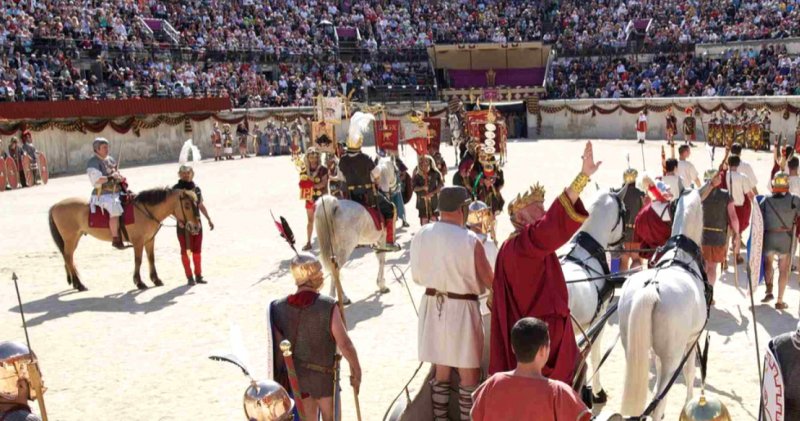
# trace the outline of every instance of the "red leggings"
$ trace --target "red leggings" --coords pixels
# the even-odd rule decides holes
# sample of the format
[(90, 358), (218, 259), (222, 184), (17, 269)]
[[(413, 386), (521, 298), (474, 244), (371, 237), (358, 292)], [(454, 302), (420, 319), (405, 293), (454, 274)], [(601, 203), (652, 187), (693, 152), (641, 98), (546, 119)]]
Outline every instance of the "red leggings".
[[(202, 275), (201, 264), (201, 248), (203, 235), (201, 230), (197, 235), (185, 235), (184, 230), (178, 228), (177, 233), (181, 251), (181, 259), (185, 272), (187, 278), (192, 276), (192, 272), (189, 257), (187, 251), (189, 249), (192, 253), (192, 259), (194, 266), (194, 273), (197, 277)], [(189, 244), (190, 242), (188, 249), (186, 242), (188, 236)]]

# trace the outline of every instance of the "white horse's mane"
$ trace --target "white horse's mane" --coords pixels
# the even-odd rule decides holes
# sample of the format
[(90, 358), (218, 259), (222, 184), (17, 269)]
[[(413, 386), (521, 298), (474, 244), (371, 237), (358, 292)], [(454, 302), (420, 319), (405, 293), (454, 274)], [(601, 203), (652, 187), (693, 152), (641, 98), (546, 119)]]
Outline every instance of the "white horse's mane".
[(696, 189), (682, 195), (679, 201), (675, 213), (671, 236), (682, 234), (690, 238), (699, 246), (702, 241), (703, 217), (702, 204), (699, 193)]
[(587, 232), (599, 243), (604, 246), (610, 242), (612, 233), (608, 231), (610, 226), (613, 226), (615, 219), (620, 215), (616, 211), (616, 205), (615, 200), (611, 197), (612, 193), (608, 191), (600, 191), (596, 196), (589, 210), (589, 215), (582, 225), (579, 231)]

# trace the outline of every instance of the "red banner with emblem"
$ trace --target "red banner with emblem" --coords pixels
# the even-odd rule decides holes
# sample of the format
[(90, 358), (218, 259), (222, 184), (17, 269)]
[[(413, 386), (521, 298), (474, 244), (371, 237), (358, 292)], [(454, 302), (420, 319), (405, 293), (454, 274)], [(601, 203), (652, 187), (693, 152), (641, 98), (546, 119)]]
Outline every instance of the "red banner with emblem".
[(432, 118), (428, 117), (423, 119), (428, 124), (428, 128), (429, 138), (430, 139), (428, 147), (430, 151), (434, 152), (438, 152), (439, 150), (441, 140), (442, 120), (439, 118)]
[(376, 119), (374, 122), (374, 127), (376, 143), (378, 148), (388, 151), (397, 151), (399, 147), (400, 135), (400, 120), (384, 120)]

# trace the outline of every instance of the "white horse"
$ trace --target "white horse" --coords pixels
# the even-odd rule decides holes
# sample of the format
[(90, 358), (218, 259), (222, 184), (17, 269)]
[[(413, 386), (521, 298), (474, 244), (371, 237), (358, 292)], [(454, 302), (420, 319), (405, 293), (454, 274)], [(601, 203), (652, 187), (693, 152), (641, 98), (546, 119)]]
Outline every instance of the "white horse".
[[(627, 361), (622, 408), (623, 415), (640, 416), (644, 412), (648, 391), (648, 378), (651, 349), (656, 361), (657, 379), (655, 391), (656, 396), (664, 390), (686, 354), (690, 353), (682, 370), (687, 390), (686, 402), (692, 398), (695, 371), (694, 344), (704, 328), (707, 316), (707, 308), (701, 263), (682, 247), (669, 248), (658, 260), (656, 267), (634, 275), (628, 279), (623, 288), (619, 303), (620, 330)], [(693, 246), (700, 247), (702, 238), (703, 218), (701, 200), (698, 191), (691, 191), (680, 198), (674, 218), (672, 236), (682, 235), (694, 242)], [(654, 420), (662, 420), (666, 402), (665, 398), (655, 408), (652, 414)]]
[[(601, 302), (601, 293), (607, 286), (607, 280), (603, 278), (585, 282), (579, 281), (604, 276), (605, 251), (598, 251), (604, 262), (600, 262), (598, 255), (593, 256), (586, 248), (578, 243), (577, 239), (588, 234), (603, 250), (609, 245), (620, 242), (624, 236), (624, 206), (621, 200), (612, 193), (601, 193), (592, 206), (588, 217), (581, 227), (578, 234), (571, 240), (572, 248), (562, 261), (562, 270), (567, 284), (570, 312), (583, 330), (588, 330), (591, 325), (605, 310), (608, 302)], [(602, 357), (601, 342), (602, 330), (592, 345), (590, 362), (593, 371), (597, 369)], [(598, 403), (605, 403), (605, 393), (602, 388), (599, 374), (594, 374), (592, 379), (593, 399)], [(582, 330), (574, 328), (577, 335)]]
[[(314, 218), (320, 250), (322, 264), (331, 275), (330, 295), (335, 297), (335, 285), (340, 279), (339, 269), (345, 265), (353, 251), (359, 245), (385, 244), (385, 227), (381, 230), (376, 230), (372, 217), (366, 209), (359, 203), (349, 200), (340, 200), (330, 195), (324, 195), (316, 201)], [(377, 282), (379, 292), (384, 293), (390, 292), (384, 280), (385, 253), (376, 253), (379, 263)], [(389, 176), (394, 177), (393, 164), (390, 158), (381, 158), (377, 164), (382, 177)], [(337, 267), (333, 265), (331, 256), (335, 256)], [(350, 301), (345, 295), (343, 299), (346, 305)]]

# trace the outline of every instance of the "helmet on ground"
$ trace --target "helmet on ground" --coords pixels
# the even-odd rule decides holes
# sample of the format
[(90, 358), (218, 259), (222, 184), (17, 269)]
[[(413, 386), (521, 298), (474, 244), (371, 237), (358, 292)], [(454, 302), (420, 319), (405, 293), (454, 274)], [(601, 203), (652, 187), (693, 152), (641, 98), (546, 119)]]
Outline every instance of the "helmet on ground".
[(293, 413), (294, 403), (284, 388), (276, 382), (269, 380), (264, 381), (253, 381), (244, 393), (244, 410), (248, 421), (288, 421), (293, 419)]
[(730, 421), (731, 418), (726, 407), (718, 398), (711, 396), (708, 397), (701, 393), (699, 397), (694, 398), (684, 406), (679, 418), (680, 421)]

